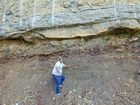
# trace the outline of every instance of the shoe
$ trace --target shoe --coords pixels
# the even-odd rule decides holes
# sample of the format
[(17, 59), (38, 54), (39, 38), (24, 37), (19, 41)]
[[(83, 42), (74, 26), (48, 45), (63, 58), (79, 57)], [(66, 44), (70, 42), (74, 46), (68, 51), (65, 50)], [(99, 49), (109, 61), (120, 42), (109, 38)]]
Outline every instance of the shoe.
[(60, 93), (56, 94), (58, 95), (62, 94)]

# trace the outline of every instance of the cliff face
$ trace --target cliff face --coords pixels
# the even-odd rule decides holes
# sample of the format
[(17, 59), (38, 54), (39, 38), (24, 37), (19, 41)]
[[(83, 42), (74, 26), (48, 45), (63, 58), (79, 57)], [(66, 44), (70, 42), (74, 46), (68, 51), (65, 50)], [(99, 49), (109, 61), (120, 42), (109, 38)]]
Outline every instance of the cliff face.
[(29, 38), (39, 38), (43, 39), (50, 38), (71, 38), (79, 36), (83, 37), (88, 36), (102, 34), (100, 33), (111, 31), (116, 28), (125, 28), (134, 29), (135, 31), (139, 30), (140, 26), (140, 4), (139, 0), (97, 0), (99, 1), (91, 0), (42, 0), (40, 3), (40, 0), (1, 0), (0, 3), (0, 32), (1, 38), (6, 38), (8, 37), (13, 38), (21, 36), (22, 37), (26, 40), (29, 40)]
[[(0, 0), (0, 74), (0, 105), (139, 105), (140, 103), (140, 36), (140, 0)], [(55, 95), (55, 83), (51, 76), (52, 69), (59, 56), (64, 56), (64, 63), (72, 65), (71, 67), (63, 70), (64, 74), (66, 75), (66, 79), (62, 88), (60, 97)]]

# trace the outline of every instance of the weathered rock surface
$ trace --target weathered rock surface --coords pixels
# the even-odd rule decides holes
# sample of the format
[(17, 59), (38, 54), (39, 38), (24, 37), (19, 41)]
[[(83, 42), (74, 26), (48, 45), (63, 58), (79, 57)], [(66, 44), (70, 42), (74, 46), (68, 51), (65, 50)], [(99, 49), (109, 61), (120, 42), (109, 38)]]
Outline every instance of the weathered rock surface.
[[(27, 40), (34, 38), (46, 39), (47, 38), (71, 38), (79, 36), (82, 37), (94, 35), (98, 35), (105, 32), (111, 31), (111, 30), (119, 27), (120, 28), (125, 28), (132, 29), (136, 30), (136, 31), (140, 29), (140, 4), (139, 0), (100, 0), (96, 1), (92, 0), (57, 0), (42, 0), (40, 3), (40, 0), (1, 0), (0, 3), (0, 8), (1, 6), (0, 13), (0, 35), (2, 39), (8, 38), (10, 37), (11, 38), (20, 37), (20, 36)], [(29, 40), (32, 41), (34, 40)]]
[[(74, 105), (140, 105), (140, 25), (140, 0), (40, 0), (0, 0), (0, 67), (0, 105)], [(61, 91), (61, 96), (55, 96), (55, 85), (51, 75), (52, 68), (59, 56), (64, 56), (65, 63), (72, 65), (71, 68), (65, 69), (63, 70), (67, 77)]]
[[(139, 105), (140, 103), (139, 96), (140, 98), (140, 84), (139, 80), (140, 76), (139, 74), (140, 62), (140, 44), (138, 40), (135, 40), (136, 38), (129, 39), (129, 44), (127, 38), (123, 38), (118, 36), (113, 36), (93, 38), (80, 38), (68, 40), (69, 39), (61, 40), (57, 40), (45, 41), (46, 43), (41, 44), (41, 42), (35, 45), (23, 41), (13, 40), (3, 41), (0, 47), (2, 52), (1, 51), (0, 68), (0, 105), (16, 105), (16, 103), (19, 105), (74, 105), (72, 104), (79, 105), (100, 105), (112, 105), (116, 104), (121, 105)], [(51, 76), (51, 72), (54, 65), (57, 59), (60, 55), (64, 56), (64, 63), (72, 65), (69, 69), (64, 69), (65, 76), (67, 77), (61, 90), (61, 96), (55, 96), (55, 84)]]

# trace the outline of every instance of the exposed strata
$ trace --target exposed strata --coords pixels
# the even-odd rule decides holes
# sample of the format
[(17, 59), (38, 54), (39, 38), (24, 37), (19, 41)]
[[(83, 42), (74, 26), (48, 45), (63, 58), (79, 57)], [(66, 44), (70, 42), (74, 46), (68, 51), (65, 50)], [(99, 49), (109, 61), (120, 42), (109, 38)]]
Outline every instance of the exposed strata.
[[(84, 104), (99, 105), (112, 105), (116, 104), (121, 105), (139, 105), (140, 103), (139, 96), (140, 98), (140, 83), (139, 81), (140, 77), (139, 73), (140, 63), (140, 46), (139, 39), (140, 19), (139, 21), (140, 13), (139, 0), (97, 0), (58, 0), (5, 0), (0, 0), (0, 37), (1, 35), (0, 47), (0, 104), (5, 105), (59, 105)], [(55, 92), (55, 85), (51, 75), (52, 68), (58, 57), (59, 56), (64, 56), (65, 63), (73, 65), (68, 69), (63, 69), (67, 77), (63, 87), (61, 96), (56, 101)]]
[[(140, 60), (140, 43), (136, 40), (130, 43), (124, 38), (120, 38), (112, 36), (104, 37), (84, 39), (85, 38), (59, 41), (55, 40), (51, 46), (48, 46), (48, 44), (38, 45), (27, 45), (27, 43), (21, 42), (18, 43), (17, 40), (7, 41), (0, 46), (5, 48), (1, 54), (0, 65), (0, 104), (11, 105), (19, 104), (24, 105), (65, 105), (78, 104), (82, 105), (88, 104), (103, 105), (107, 104), (112, 105), (116, 104), (123, 105), (127, 105), (129, 104), (134, 105), (138, 105), (140, 102), (139, 98), (140, 96), (140, 85), (139, 81), (140, 75), (139, 76)], [(53, 80), (51, 76), (51, 73), (53, 66), (57, 60), (58, 56), (64, 56), (64, 60), (66, 64), (70, 64), (72, 68), (64, 69), (64, 72), (67, 78), (63, 86), (62, 91), (60, 97), (55, 96), (55, 85)], [(64, 42), (68, 42), (69, 41), (72, 43), (67, 44)], [(63, 43), (63, 45), (58, 43)]]
[(140, 8), (139, 1), (137, 0), (117, 0), (119, 1), (113, 0), (109, 0), (103, 1), (105, 0), (93, 1), (80, 0), (76, 1), (72, 0), (68, 1), (64, 0), (57, 1), (59, 0), (48, 0), (46, 1), (44, 0), (41, 2), (37, 0), (9, 0), (11, 1), (6, 0), (2, 0), (0, 4), (1, 9), (0, 14), (0, 35), (2, 39), (4, 39), (8, 37), (13, 38), (21, 36), (22, 37), (26, 40), (28, 40), (31, 38), (37, 38), (41, 39), (52, 38), (65, 38), (82, 37), (94, 35), (98, 35), (102, 33), (105, 33), (116, 28), (125, 28), (132, 29), (136, 31), (140, 29)]

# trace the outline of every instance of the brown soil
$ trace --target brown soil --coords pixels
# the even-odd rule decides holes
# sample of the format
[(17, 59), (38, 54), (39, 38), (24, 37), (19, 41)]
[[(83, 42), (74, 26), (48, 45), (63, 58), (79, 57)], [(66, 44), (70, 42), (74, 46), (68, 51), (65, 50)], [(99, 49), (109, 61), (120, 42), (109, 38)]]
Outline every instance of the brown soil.
[[(106, 46), (101, 49), (97, 46), (93, 48), (93, 45), (78, 47), (74, 47), (62, 50), (50, 55), (42, 55), (26, 56), (9, 57), (1, 58), (0, 63), (0, 105), (16, 105), (16, 103), (19, 105), (140, 105), (140, 81), (139, 83), (140, 77), (139, 71), (140, 65), (140, 45), (135, 46), (132, 44), (127, 46), (126, 46), (124, 51), (119, 50), (120, 46), (116, 47), (117, 46)], [(52, 69), (59, 55), (64, 55), (64, 62), (72, 66), (69, 68), (65, 68), (63, 71), (66, 76), (66, 79), (63, 86), (61, 90), (61, 95), (56, 97), (55, 92), (55, 85), (54, 81), (51, 76)]]

